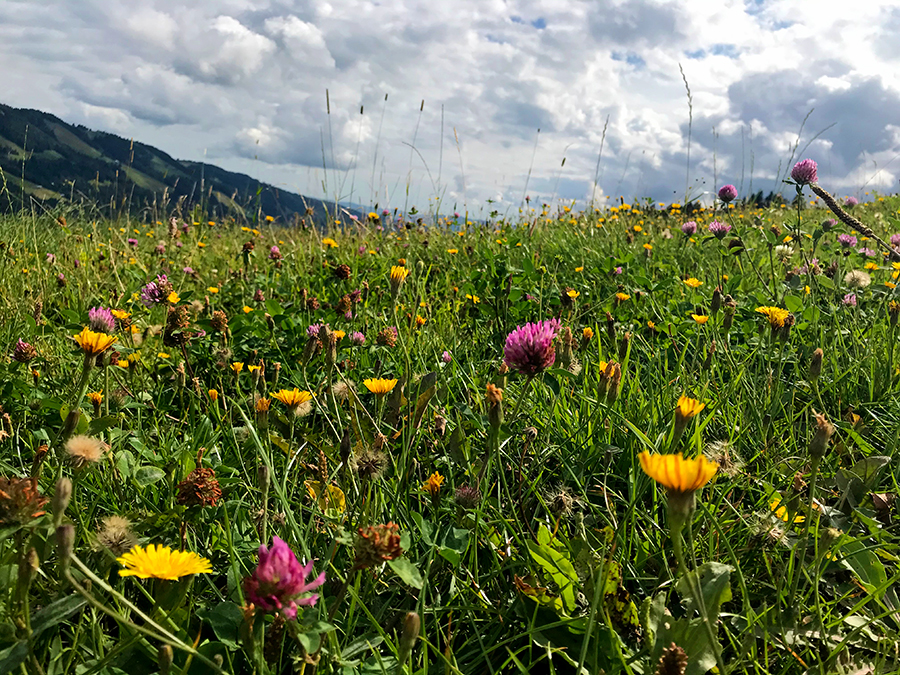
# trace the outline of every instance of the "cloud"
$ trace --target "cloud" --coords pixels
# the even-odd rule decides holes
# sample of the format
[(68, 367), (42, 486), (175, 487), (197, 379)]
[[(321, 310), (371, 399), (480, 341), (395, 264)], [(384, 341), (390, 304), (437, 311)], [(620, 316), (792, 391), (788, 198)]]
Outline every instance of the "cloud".
[[(389, 203), (413, 194), (421, 211), (430, 197), (474, 212), (491, 210), (488, 199), (518, 209), (527, 184), (533, 201), (610, 195), (671, 201), (714, 190), (716, 182), (735, 182), (746, 191), (777, 188), (795, 147), (818, 160), (822, 182), (836, 191), (895, 190), (900, 169), (900, 132), (893, 112), (900, 108), (899, 70), (900, 12), (894, 0), (858, 3), (853, 12), (810, 11), (804, 0), (684, 0), (600, 0), (575, 4), (567, 0), (462, 0), (450, 4), (418, 0), (201, 0), (187, 4), (170, 0), (86, 0), (82, 2), (10, 0), (0, 4), (0, 82), (8, 104), (45, 109), (65, 119), (147, 141), (178, 157), (216, 162), (315, 196), (353, 191), (355, 200)], [(690, 126), (687, 93), (680, 68), (687, 79), (692, 105)]]

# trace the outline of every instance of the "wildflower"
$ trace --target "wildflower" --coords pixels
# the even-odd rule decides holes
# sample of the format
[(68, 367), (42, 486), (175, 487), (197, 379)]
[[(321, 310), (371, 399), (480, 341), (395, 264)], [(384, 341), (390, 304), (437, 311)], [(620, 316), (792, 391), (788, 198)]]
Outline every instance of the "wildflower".
[(119, 576), (136, 576), (143, 579), (150, 578), (173, 580), (195, 574), (208, 573), (212, 571), (210, 561), (192, 552), (178, 551), (165, 546), (151, 544), (146, 547), (136, 546), (116, 560), (125, 568), (119, 571)]
[(282, 255), (278, 246), (279, 245), (271, 245), (270, 250), (268, 257), (270, 260), (277, 261), (281, 260), (283, 256)]
[(774, 329), (779, 329), (784, 327), (786, 320), (790, 313), (786, 309), (770, 306), (757, 307), (755, 311), (766, 316), (770, 325)]
[(461, 508), (467, 510), (475, 508), (480, 503), (482, 495), (480, 490), (467, 484), (459, 487), (454, 494), (454, 502)]
[(298, 607), (315, 605), (319, 595), (309, 592), (321, 586), (325, 581), (325, 572), (321, 573), (310, 582), (306, 582), (313, 568), (312, 560), (305, 565), (301, 565), (292, 549), (280, 538), (274, 537), (271, 547), (260, 546), (258, 564), (253, 574), (244, 579), (243, 585), (248, 601), (266, 612), (281, 612), (286, 619), (292, 620), (296, 618)]
[(21, 363), (27, 363), (33, 360), (37, 355), (37, 350), (30, 344), (19, 338), (14, 348), (12, 357), (14, 361)]
[(871, 283), (872, 279), (869, 274), (861, 270), (852, 270), (845, 275), (844, 280), (844, 284), (850, 288), (859, 289), (866, 289)]
[(114, 514), (102, 520), (103, 527), (96, 533), (94, 548), (99, 549), (105, 548), (115, 555), (120, 556), (133, 549), (138, 543), (138, 539), (131, 530), (131, 524), (128, 519)]
[(392, 266), (390, 272), (390, 284), (392, 297), (396, 297), (397, 294), (400, 288), (405, 281), (411, 271), (403, 266)]
[(158, 275), (155, 281), (150, 282), (141, 289), (140, 296), (140, 300), (146, 307), (151, 308), (156, 305), (161, 304), (169, 298), (170, 294), (174, 292), (171, 282), (169, 282), (166, 275)]
[(685, 285), (689, 286), (691, 288), (695, 289), (702, 285), (703, 282), (698, 279), (692, 277), (684, 280)]
[(529, 323), (517, 328), (508, 335), (504, 349), (504, 362), (510, 367), (525, 375), (533, 376), (552, 366), (555, 360), (555, 351), (553, 347), (553, 341), (561, 327), (557, 319), (552, 319), (548, 321), (540, 321), (536, 323)]
[(845, 207), (850, 208), (859, 204), (859, 202), (857, 198), (851, 196), (846, 198), (844, 203)]
[(245, 364), (241, 362), (233, 362), (230, 367), (236, 375), (240, 374), (241, 373), (243, 369)]
[(724, 186), (718, 191), (718, 195), (719, 199), (725, 203), (728, 203), (732, 201), (737, 197), (738, 193), (737, 189), (733, 184), (729, 184)]
[(857, 305), (857, 296), (852, 293), (848, 293), (843, 296), (842, 302), (845, 306), (849, 306), (856, 307)]
[(359, 528), (355, 543), (355, 561), (354, 566), (358, 569), (363, 569), (395, 559), (402, 554), (402, 550), (399, 533), (399, 526), (392, 522), (370, 526), (363, 528)]
[(456, 254), (458, 253), (458, 249), (452, 248), (451, 249), (447, 249), (447, 253), (452, 254)]
[(197, 467), (183, 480), (177, 485), (177, 503), (184, 506), (215, 506), (223, 495), (219, 483), (216, 479), (215, 472), (212, 468)]
[(350, 341), (352, 345), (357, 346), (363, 346), (365, 343), (365, 336), (362, 332), (355, 331), (350, 334)]
[(338, 279), (346, 281), (351, 278), (352, 271), (349, 265), (345, 264), (342, 264), (335, 267), (333, 271), (334, 276)]
[(817, 183), (817, 165), (815, 161), (811, 159), (804, 159), (795, 164), (791, 171), (791, 176), (794, 181), (800, 185), (804, 185), (812, 183)]
[(453, 359), (452, 354), (448, 351), (444, 350), (442, 354), (441, 361), (442, 359), (443, 363), (447, 364), (451, 363)]
[[(782, 504), (782, 500), (778, 497), (774, 497), (770, 502), (769, 507), (775, 517), (785, 522), (789, 521), (788, 507)], [(793, 523), (803, 523), (805, 520), (805, 516), (799, 514), (794, 516)]]
[(695, 221), (685, 221), (681, 226), (681, 230), (685, 235), (689, 236), (693, 236), (697, 232), (698, 226)]
[(566, 295), (573, 300), (577, 298), (580, 294), (580, 293), (572, 289), (570, 289), (566, 291)]
[(116, 325), (115, 317), (109, 309), (101, 307), (94, 307), (89, 310), (88, 315), (88, 325), (91, 330), (102, 333), (110, 333), (114, 332)]
[[(639, 456), (639, 461), (644, 472), (667, 489), (671, 514), (683, 524), (685, 518), (694, 510), (694, 493), (708, 483), (715, 475), (718, 469), (718, 464), (709, 461), (702, 455), (692, 459), (685, 459), (682, 454), (653, 454), (644, 450)], [(680, 529), (677, 521), (673, 525), (673, 529)]]
[(0, 525), (9, 526), (18, 524), (23, 525), (45, 513), (44, 506), (48, 503), (49, 499), (41, 495), (36, 478), (9, 479), (0, 475)]
[(363, 385), (372, 393), (379, 397), (384, 396), (392, 391), (399, 380), (396, 379), (370, 378), (363, 381)]
[(814, 412), (815, 428), (814, 434), (809, 446), (808, 451), (814, 461), (818, 461), (824, 456), (827, 451), (829, 442), (834, 432), (834, 427), (822, 414)]
[(242, 311), (246, 314), (248, 314), (253, 311), (253, 308), (245, 305), (245, 306), (242, 307)]
[(422, 490), (429, 493), (433, 498), (438, 496), (445, 478), (438, 472), (434, 472), (422, 486)]
[(105, 351), (116, 341), (116, 337), (108, 335), (102, 332), (95, 332), (85, 327), (80, 334), (73, 337), (88, 358), (95, 357)]
[(712, 221), (708, 226), (708, 231), (720, 240), (726, 236), (731, 231), (732, 227), (730, 224), (719, 221)]
[(211, 286), (206, 289), (208, 293), (212, 294), (216, 294), (220, 291), (218, 287)]
[(873, 249), (866, 247), (858, 249), (858, 253), (862, 254), (865, 257), (873, 257), (877, 256), (877, 252)]
[(209, 389), (208, 391), (208, 395), (211, 401), (216, 402), (217, 402), (219, 395), (217, 390), (215, 389)]
[(856, 246), (858, 242), (857, 237), (847, 234), (839, 234), (837, 239), (840, 244), (844, 249), (848, 249)]
[(672, 642), (671, 645), (663, 650), (655, 671), (656, 675), (683, 675), (686, 671), (688, 663), (688, 656), (684, 649)]
[(312, 400), (313, 394), (307, 391), (300, 391), (297, 387), (292, 390), (283, 389), (272, 394), (271, 396), (290, 408), (295, 409), (301, 405)]
[(102, 458), (108, 447), (106, 444), (99, 440), (85, 435), (77, 435), (69, 439), (64, 446), (69, 459), (76, 468), (81, 468), (87, 465), (99, 462)]
[(708, 321), (710, 317), (706, 315), (691, 314), (692, 319), (698, 324), (703, 325)]
[(396, 345), (398, 337), (398, 332), (396, 327), (387, 327), (376, 334), (376, 344), (383, 346), (392, 347)]

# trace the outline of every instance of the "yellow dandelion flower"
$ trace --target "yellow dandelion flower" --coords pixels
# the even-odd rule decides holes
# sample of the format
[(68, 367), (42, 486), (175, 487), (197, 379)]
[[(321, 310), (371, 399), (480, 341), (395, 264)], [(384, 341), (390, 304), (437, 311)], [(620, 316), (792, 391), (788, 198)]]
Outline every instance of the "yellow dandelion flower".
[(173, 291), (168, 295), (167, 299), (170, 304), (176, 304), (180, 302), (180, 298), (178, 294), (174, 291)]
[(245, 314), (248, 314), (253, 311), (253, 308), (245, 305), (242, 309)]
[(691, 314), (692, 319), (698, 324), (703, 324), (707, 323), (710, 317), (706, 315)]
[(878, 270), (879, 267), (877, 263), (871, 262), (867, 262), (864, 266), (865, 269), (871, 271)]
[(98, 392), (90, 392), (85, 395), (91, 403), (96, 406), (100, 406), (102, 404), (103, 398), (102, 394), (102, 390)]
[(215, 389), (209, 389), (208, 391), (208, 395), (210, 399), (215, 403), (218, 399), (219, 395), (217, 390)]
[(704, 283), (696, 278), (692, 277), (684, 280), (684, 284), (692, 288), (696, 289)]
[(627, 294), (623, 292), (617, 292), (615, 296), (618, 302), (624, 302), (630, 299), (630, 295)]
[(709, 461), (702, 455), (692, 459), (685, 459), (682, 454), (652, 454), (648, 451), (643, 451), (639, 456), (639, 461), (644, 472), (658, 483), (666, 487), (668, 491), (678, 494), (691, 494), (703, 487), (714, 477), (718, 469), (718, 464)]
[(337, 242), (333, 239), (329, 237), (327, 237), (322, 240), (322, 245), (327, 246), (330, 248), (336, 248), (339, 246)]
[(583, 272), (584, 268), (583, 266), (579, 266), (575, 268), (575, 272), (579, 272), (577, 273)]
[(161, 352), (160, 351), (157, 355), (158, 358), (167, 359), (171, 358), (169, 353)]
[(456, 254), (458, 253), (458, 249), (452, 248), (450, 249), (449, 249), (446, 251), (450, 254)]
[(392, 391), (399, 380), (395, 379), (371, 378), (363, 381), (363, 385), (372, 393), (376, 394), (378, 396), (383, 396)]
[(757, 307), (755, 311), (767, 317), (770, 325), (774, 328), (781, 328), (785, 326), (785, 321), (789, 315), (789, 313), (786, 309), (770, 306)]
[(391, 267), (390, 274), (390, 279), (392, 283), (398, 285), (404, 282), (410, 273), (409, 269), (402, 265), (396, 265)]
[(567, 296), (573, 300), (577, 298), (580, 294), (578, 291), (572, 290), (568, 290), (566, 293)]
[(678, 400), (676, 410), (676, 417), (686, 421), (694, 417), (698, 414), (705, 408), (705, 404), (696, 399), (693, 399), (682, 394)]
[(440, 493), (441, 487), (445, 479), (439, 472), (434, 472), (422, 486), (422, 490), (429, 493), (433, 497), (437, 496)]
[(211, 286), (206, 289), (208, 293), (212, 294), (216, 294), (220, 291), (218, 287)]
[(313, 394), (308, 391), (300, 391), (297, 387), (292, 390), (283, 389), (278, 392), (272, 394), (272, 397), (291, 408), (295, 408), (313, 399)]
[(101, 332), (95, 332), (86, 327), (80, 333), (73, 338), (87, 356), (95, 356), (100, 354), (110, 347), (117, 339), (115, 336), (111, 336)]
[(122, 321), (126, 320), (132, 316), (128, 312), (121, 310), (115, 309), (111, 309), (111, 313), (117, 320)]
[(171, 580), (175, 580), (185, 576), (212, 572), (210, 561), (193, 552), (179, 551), (160, 545), (151, 544), (146, 547), (136, 546), (116, 560), (125, 568), (119, 571), (119, 576), (136, 576), (143, 579), (152, 578)]
[(234, 372), (235, 374), (239, 374), (241, 373), (243, 369), (245, 364), (241, 362), (233, 362), (230, 367)]
[(466, 294), (466, 298), (470, 300), (475, 304), (480, 304), (481, 300), (479, 296), (470, 294)]

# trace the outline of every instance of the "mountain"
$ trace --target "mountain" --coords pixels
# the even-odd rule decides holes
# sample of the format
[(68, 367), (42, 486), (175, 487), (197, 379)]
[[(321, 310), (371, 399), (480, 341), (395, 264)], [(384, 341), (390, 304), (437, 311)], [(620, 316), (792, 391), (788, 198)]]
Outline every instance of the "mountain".
[(227, 171), (210, 164), (176, 159), (153, 147), (108, 133), (68, 124), (55, 116), (38, 110), (20, 109), (0, 104), (0, 210), (17, 209), (34, 199), (42, 202), (95, 204), (110, 209), (110, 216), (129, 209), (134, 211), (167, 203), (166, 212), (172, 212), (179, 203), (183, 214), (199, 203), (211, 214), (252, 219), (259, 213), (276, 217), (288, 222), (311, 213), (317, 222), (325, 221), (326, 212), (335, 213), (334, 204), (279, 189), (246, 175)]

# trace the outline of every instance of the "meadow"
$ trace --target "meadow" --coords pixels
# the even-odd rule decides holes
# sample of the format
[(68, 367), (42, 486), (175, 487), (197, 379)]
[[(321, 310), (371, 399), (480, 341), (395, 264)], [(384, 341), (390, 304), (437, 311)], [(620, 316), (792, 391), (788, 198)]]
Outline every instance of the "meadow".
[(338, 213), (324, 229), (266, 218), (239, 220), (193, 211), (100, 218), (71, 205), (0, 215), (0, 674), (286, 673), (632, 673), (891, 673), (900, 670), (900, 548), (896, 502), (900, 429), (898, 334), (900, 258), (900, 196), (834, 200), (816, 185), (814, 165), (800, 162), (781, 200), (764, 207), (744, 203), (732, 187), (708, 206), (615, 201), (587, 210), (527, 203), (513, 217), (474, 221), (459, 213), (422, 222), (389, 209), (360, 218)]

